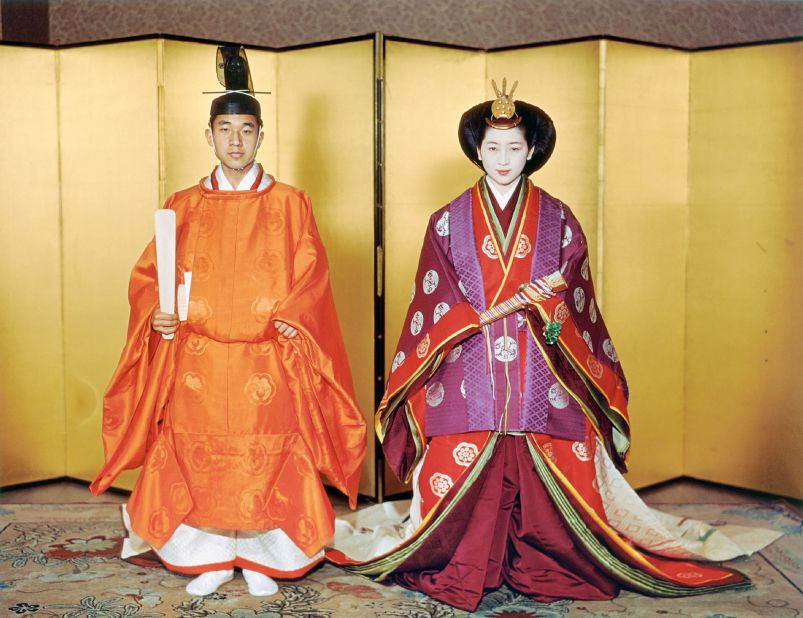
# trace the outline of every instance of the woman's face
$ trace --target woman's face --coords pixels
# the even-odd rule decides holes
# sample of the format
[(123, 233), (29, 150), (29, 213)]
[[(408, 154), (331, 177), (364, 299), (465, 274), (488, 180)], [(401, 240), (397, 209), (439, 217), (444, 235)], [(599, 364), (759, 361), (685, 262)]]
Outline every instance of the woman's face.
[(491, 181), (499, 188), (506, 188), (518, 180), (528, 160), (533, 156), (534, 147), (528, 149), (525, 137), (524, 127), (520, 126), (508, 129), (487, 128), (482, 142), (478, 150), (478, 155), (483, 167)]

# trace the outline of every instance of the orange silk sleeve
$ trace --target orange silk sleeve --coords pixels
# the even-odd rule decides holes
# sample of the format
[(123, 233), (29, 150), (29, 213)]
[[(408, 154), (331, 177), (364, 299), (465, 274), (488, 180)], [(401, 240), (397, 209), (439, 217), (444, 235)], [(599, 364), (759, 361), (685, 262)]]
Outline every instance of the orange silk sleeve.
[(293, 274), (291, 291), (275, 310), (274, 318), (292, 325), (300, 334), (292, 339), (279, 338), (284, 344), (283, 356), (290, 384), (296, 398), (301, 432), (318, 470), (334, 485), (349, 497), (350, 507), (355, 507), (361, 466), (366, 450), (366, 423), (355, 401), (351, 375), (333, 300), (325, 251), (317, 230), (308, 198), (304, 194), (298, 212), (298, 227), (300, 231), (292, 264)]
[(169, 392), (167, 386), (173, 382), (168, 375), (172, 370), (172, 352), (176, 343), (163, 339), (150, 328), (151, 317), (158, 304), (155, 243), (151, 241), (133, 268), (128, 289), (130, 312), (126, 342), (117, 366), (103, 399), (103, 439), (105, 463), (90, 486), (90, 491), (96, 495), (106, 490), (123, 470), (141, 466), (149, 445), (154, 439)]

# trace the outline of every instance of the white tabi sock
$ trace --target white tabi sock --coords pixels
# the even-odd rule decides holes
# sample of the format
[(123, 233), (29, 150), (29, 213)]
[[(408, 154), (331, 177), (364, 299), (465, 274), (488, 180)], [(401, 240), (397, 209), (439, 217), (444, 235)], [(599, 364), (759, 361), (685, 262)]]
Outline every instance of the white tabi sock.
[(249, 592), (253, 596), (269, 596), (275, 594), (278, 590), (278, 585), (272, 578), (259, 572), (243, 569), (243, 576), (247, 583)]
[(203, 596), (214, 593), (221, 585), (233, 579), (233, 570), (218, 570), (216, 571), (210, 571), (203, 573), (194, 579), (187, 585), (185, 589), (188, 594), (195, 596)]

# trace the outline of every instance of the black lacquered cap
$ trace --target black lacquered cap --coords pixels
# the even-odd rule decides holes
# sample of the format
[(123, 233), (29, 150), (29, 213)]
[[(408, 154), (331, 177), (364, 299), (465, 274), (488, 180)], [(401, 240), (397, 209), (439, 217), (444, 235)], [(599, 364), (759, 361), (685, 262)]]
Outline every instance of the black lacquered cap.
[(218, 48), (216, 68), (218, 80), (225, 89), (225, 94), (213, 100), (210, 110), (210, 117), (213, 118), (218, 115), (231, 114), (253, 115), (261, 120), (261, 107), (255, 96), (248, 63), (244, 48), (240, 46), (222, 46)]
[(210, 116), (213, 117), (218, 115), (233, 114), (253, 115), (261, 119), (261, 107), (256, 98), (247, 94), (234, 92), (220, 96), (212, 101), (210, 112)]

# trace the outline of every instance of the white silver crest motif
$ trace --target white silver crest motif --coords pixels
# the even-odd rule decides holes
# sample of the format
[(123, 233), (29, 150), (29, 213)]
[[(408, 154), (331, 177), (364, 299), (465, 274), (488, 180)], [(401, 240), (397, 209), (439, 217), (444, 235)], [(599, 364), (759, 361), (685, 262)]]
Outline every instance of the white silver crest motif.
[(609, 358), (614, 362), (618, 362), (619, 361), (617, 353), (610, 339), (606, 338), (603, 342), (602, 347), (605, 354)]
[(440, 405), (444, 398), (445, 390), (443, 384), (440, 382), (432, 382), (426, 389), (426, 401), (429, 406), (436, 407)]
[(564, 274), (566, 270), (568, 265), (568, 261), (564, 261), (561, 265), (560, 270), (561, 274)]
[(580, 461), (589, 461), (591, 457), (590, 451), (587, 445), (583, 442), (576, 441), (572, 445), (572, 450), (576, 456)]
[(446, 363), (453, 363), (460, 358), (462, 350), (462, 345), (457, 345), (450, 351), (445, 360)]
[(585, 305), (585, 291), (579, 287), (574, 289), (573, 296), (574, 300), (576, 309), (578, 312), (582, 312)]
[(453, 485), (452, 479), (447, 475), (442, 473), (436, 472), (429, 478), (429, 484), (432, 491), (436, 496), (441, 497), (447, 494)]
[(548, 390), (548, 399), (550, 404), (557, 409), (564, 409), (569, 405), (570, 399), (567, 391), (558, 383), (553, 383)]
[(587, 281), (589, 278), (589, 259), (590, 258), (586, 257), (583, 262), (581, 266), (580, 273), (582, 278)]
[(516, 320), (517, 328), (522, 329), (524, 328), (526, 321), (524, 314), (520, 311), (516, 313)]
[(465, 296), (467, 295), (467, 291), (462, 281), (458, 281), (458, 287), (462, 294)]
[(516, 258), (524, 258), (532, 252), (532, 247), (530, 241), (526, 235), (522, 234), (520, 237), (517, 247), (515, 255)]
[(449, 213), (447, 210), (439, 219), (435, 227), (436, 232), (439, 236), (444, 237), (448, 235), (450, 230), (449, 225)]
[(434, 270), (430, 270), (425, 273), (422, 283), (423, 292), (428, 295), (434, 292), (438, 286), (439, 281), (439, 277), (438, 273)]
[(417, 311), (411, 319), (410, 326), (410, 330), (412, 335), (417, 335), (421, 332), (423, 325), (424, 319), (423, 315), (421, 311)]
[(461, 442), (453, 449), (452, 453), (455, 463), (461, 466), (466, 467), (470, 466), (478, 454), (478, 448), (475, 444), (467, 442)]
[(589, 316), (592, 323), (596, 323), (598, 315), (594, 299), (592, 298), (589, 302)]
[(404, 352), (400, 351), (395, 355), (392, 364), (391, 369), (391, 373), (395, 372), (398, 368), (400, 366), (404, 363), (405, 357)]
[(568, 225), (564, 225), (564, 233), (562, 241), (562, 248), (567, 247), (571, 243), (573, 235), (571, 229)]
[(591, 336), (589, 332), (584, 330), (582, 336), (586, 344), (591, 352), (593, 352), (593, 344)]
[(506, 336), (499, 336), (494, 343), (494, 356), (498, 361), (506, 363), (516, 359), (518, 354), (517, 343), (512, 337)]
[(483, 241), (482, 246), (482, 250), (485, 255), (491, 259), (499, 259), (494, 245), (490, 235), (486, 235)]
[(462, 382), (461, 380), (460, 389), (461, 395), (465, 400), (466, 396), (466, 391), (465, 380), (463, 380)]
[(448, 312), (450, 308), (448, 304), (444, 302), (440, 302), (434, 307), (433, 320), (436, 324), (440, 319), (444, 315)]
[(411, 304), (415, 296), (416, 291), (416, 287), (415, 282), (413, 282), (410, 296), (409, 304)]

